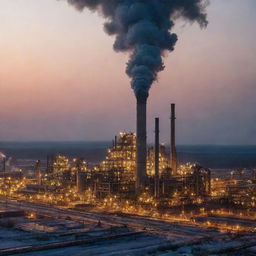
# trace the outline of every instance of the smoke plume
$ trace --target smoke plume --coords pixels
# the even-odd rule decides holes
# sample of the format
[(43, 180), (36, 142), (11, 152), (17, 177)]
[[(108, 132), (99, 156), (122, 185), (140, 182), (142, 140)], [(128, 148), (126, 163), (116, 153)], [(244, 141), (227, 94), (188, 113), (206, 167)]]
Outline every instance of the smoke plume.
[(191, 22), (197, 21), (201, 27), (205, 27), (207, 23), (205, 10), (208, 0), (66, 0), (72, 5), (81, 11), (85, 8), (98, 12), (106, 18), (104, 28), (107, 34), (117, 36), (114, 45), (114, 50), (118, 52), (131, 52), (130, 58), (127, 64), (126, 73), (131, 79), (131, 85), (137, 98), (141, 96), (148, 97), (148, 92), (152, 84), (157, 78), (157, 74), (165, 68), (163, 62), (163, 55), (165, 51), (173, 51), (177, 40), (177, 35), (171, 32), (174, 25), (174, 21), (178, 18), (182, 18)]

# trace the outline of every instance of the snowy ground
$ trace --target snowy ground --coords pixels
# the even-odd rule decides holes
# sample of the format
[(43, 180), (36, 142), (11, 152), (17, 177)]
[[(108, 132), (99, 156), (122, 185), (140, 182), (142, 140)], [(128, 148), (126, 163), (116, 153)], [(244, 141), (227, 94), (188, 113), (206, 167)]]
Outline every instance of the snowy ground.
[[(119, 216), (115, 214), (83, 212), (79, 212), (72, 210), (60, 209), (43, 205), (25, 202), (16, 202), (8, 201), (8, 209), (17, 210), (24, 210), (28, 212), (41, 215), (41, 218), (30, 218), (22, 217), (9, 219), (10, 225), (4, 225), (3, 219), (0, 219), (0, 255), (15, 255), (3, 249), (9, 248), (20, 248), (26, 246), (37, 247), (36, 251), (18, 253), (19, 251), (14, 252), (19, 256), (80, 256), (89, 255), (93, 256), (156, 255), (175, 255), (192, 256), (221, 255), (240, 256), (245, 255), (247, 256), (256, 255), (256, 234), (252, 233), (235, 234), (221, 233), (217, 230), (209, 229), (187, 223), (166, 221), (139, 216), (127, 215)], [(44, 246), (52, 245), (58, 243), (57, 248), (45, 250)], [(82, 242), (79, 244), (68, 245), (62, 246), (67, 242), (78, 241)], [(126, 234), (125, 237), (119, 237), (120, 234)], [(42, 245), (39, 250), (37, 245)], [(134, 231), (141, 231), (135, 234)]]

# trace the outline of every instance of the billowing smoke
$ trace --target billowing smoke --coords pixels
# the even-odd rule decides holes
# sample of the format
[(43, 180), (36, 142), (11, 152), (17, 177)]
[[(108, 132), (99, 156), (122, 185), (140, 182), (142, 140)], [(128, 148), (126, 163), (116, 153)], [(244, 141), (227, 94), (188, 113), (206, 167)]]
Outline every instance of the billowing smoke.
[(131, 79), (131, 85), (137, 97), (147, 97), (150, 88), (152, 84), (157, 78), (157, 74), (164, 69), (163, 58), (164, 51), (173, 51), (177, 40), (177, 35), (171, 32), (174, 25), (174, 21), (178, 18), (182, 18), (191, 22), (197, 21), (201, 27), (208, 25), (205, 10), (208, 0), (66, 0), (72, 5), (82, 11), (85, 7), (93, 11), (97, 11), (104, 16), (107, 20), (104, 26), (105, 31), (110, 35), (115, 35), (116, 39), (114, 45), (114, 51), (127, 51), (132, 53), (128, 62), (126, 72)]

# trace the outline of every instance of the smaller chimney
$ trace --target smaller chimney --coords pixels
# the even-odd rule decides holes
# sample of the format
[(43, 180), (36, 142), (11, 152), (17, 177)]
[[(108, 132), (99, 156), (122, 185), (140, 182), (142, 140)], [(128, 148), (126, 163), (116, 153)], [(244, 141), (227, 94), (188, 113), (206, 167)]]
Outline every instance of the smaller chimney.
[(52, 155), (47, 155), (47, 162), (46, 173), (49, 174), (53, 172), (53, 170), (54, 156)]
[(175, 111), (175, 104), (171, 104), (171, 129), (170, 146), (170, 159), (172, 171), (172, 175), (177, 175), (177, 155), (176, 150), (175, 133), (175, 118), (176, 120)]
[(115, 150), (117, 147), (117, 136), (115, 136), (114, 145)]
[(155, 118), (155, 189), (154, 193), (156, 198), (160, 197), (159, 196), (159, 118)]
[(3, 171), (5, 174), (6, 170), (6, 157), (4, 155), (3, 160)]
[(35, 177), (37, 181), (38, 184), (41, 185), (41, 161), (39, 160), (36, 161), (35, 172)]

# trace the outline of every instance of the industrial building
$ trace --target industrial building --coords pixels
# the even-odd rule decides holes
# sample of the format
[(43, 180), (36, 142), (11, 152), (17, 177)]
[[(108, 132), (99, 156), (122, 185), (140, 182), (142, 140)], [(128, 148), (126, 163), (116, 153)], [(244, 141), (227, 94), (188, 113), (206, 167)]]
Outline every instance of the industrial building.
[[(144, 191), (149, 195), (161, 201), (172, 199), (172, 205), (182, 202), (188, 203), (200, 197), (206, 199), (211, 195), (211, 174), (209, 169), (196, 165), (178, 166), (175, 142), (175, 105), (171, 103), (171, 109), (170, 156), (169, 156), (164, 144), (160, 143), (159, 138), (159, 118), (155, 118), (155, 142), (154, 146), (144, 148), (145, 131), (145, 118), (139, 119), (137, 125), (144, 127), (138, 134), (121, 132), (113, 141), (113, 145), (108, 150), (105, 159), (99, 164), (89, 168), (83, 159), (69, 159), (63, 155), (47, 156), (47, 165), (45, 173), (43, 175), (40, 166), (40, 161), (36, 161), (35, 172), (35, 182), (38, 186), (38, 190), (42, 189), (42, 186), (47, 187), (55, 188), (55, 193), (60, 193), (66, 189), (75, 189), (78, 194), (82, 195), (89, 191), (97, 198), (102, 199), (111, 196), (117, 196), (125, 200), (127, 199), (136, 201)], [(138, 101), (138, 112), (142, 111), (145, 115), (145, 102)], [(146, 161), (144, 164), (144, 154), (140, 156), (140, 150), (146, 150)], [(143, 139), (143, 142), (137, 142)]]
[(248, 209), (255, 209), (256, 197), (256, 170), (248, 172), (243, 170), (232, 171), (228, 177), (217, 176), (213, 178), (209, 168), (196, 164), (180, 164), (176, 148), (176, 135), (175, 126), (176, 119), (175, 104), (171, 104), (170, 123), (170, 152), (160, 140), (159, 118), (155, 118), (155, 132), (154, 145), (145, 146), (146, 130), (145, 122), (146, 100), (138, 100), (138, 113), (137, 128), (137, 133), (120, 132), (114, 139), (112, 145), (108, 148), (104, 160), (96, 165), (89, 164), (82, 158), (70, 158), (60, 154), (47, 156), (47, 161), (41, 160), (36, 161), (33, 172), (34, 176), (23, 177), (23, 172), (19, 173), (19, 180), (6, 170), (6, 158), (2, 162), (3, 170), (0, 174), (0, 180), (4, 181), (0, 185), (0, 195), (7, 197), (11, 196), (27, 200), (32, 200), (67, 207), (97, 207), (109, 207), (108, 210), (114, 210), (132, 213), (144, 213), (154, 209), (154, 214), (166, 212), (173, 214), (178, 214), (185, 211), (190, 214), (195, 213), (214, 212), (221, 207), (221, 213), (238, 210), (248, 213)]
[(231, 172), (229, 177), (212, 178), (210, 169), (196, 164), (178, 164), (178, 157), (176, 149), (176, 141), (175, 126), (176, 119), (175, 104), (171, 104), (170, 123), (170, 151), (167, 150), (164, 144), (160, 142), (160, 135), (159, 118), (155, 118), (155, 144), (145, 147), (146, 129), (145, 123), (146, 99), (138, 99), (137, 104), (138, 117), (137, 124), (137, 133), (120, 132), (114, 139), (111, 147), (107, 149), (106, 158), (97, 165), (89, 166), (83, 158), (70, 159), (60, 154), (47, 156), (46, 169), (43, 168), (40, 160), (36, 161), (34, 169), (34, 177), (24, 180), (18, 185), (17, 178), (22, 179), (24, 173), (20, 172), (13, 176), (13, 172), (6, 172), (6, 158), (2, 162), (3, 170), (0, 174), (0, 178), (4, 181), (1, 187), (2, 195), (10, 187), (9, 183), (16, 184), (12, 191), (16, 188), (19, 195), (24, 195), (24, 199), (37, 198), (44, 201), (50, 200), (59, 204), (68, 204), (79, 199), (87, 200), (93, 198), (94, 202), (114, 197), (122, 201), (128, 200), (137, 204), (146, 201), (159, 207), (168, 208), (200, 204), (205, 206), (218, 204), (230, 207), (237, 206), (241, 208), (255, 207), (256, 199), (256, 171), (246, 172), (242, 170), (236, 170)]

